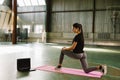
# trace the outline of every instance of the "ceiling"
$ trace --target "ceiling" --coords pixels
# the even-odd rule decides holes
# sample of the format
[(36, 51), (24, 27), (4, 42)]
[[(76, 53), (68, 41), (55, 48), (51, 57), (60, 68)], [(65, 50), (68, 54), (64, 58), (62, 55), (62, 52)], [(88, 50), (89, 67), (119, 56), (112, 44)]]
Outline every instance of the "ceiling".
[[(22, 7), (25, 6), (23, 7), (28, 6), (33, 6), (46, 5), (45, 0), (17, 0), (17, 3), (19, 7)], [(0, 0), (0, 5), (6, 5), (11, 8), (12, 8), (12, 0)]]
[(17, 0), (17, 2), (20, 7), (23, 6), (34, 6), (45, 5), (45, 0)]

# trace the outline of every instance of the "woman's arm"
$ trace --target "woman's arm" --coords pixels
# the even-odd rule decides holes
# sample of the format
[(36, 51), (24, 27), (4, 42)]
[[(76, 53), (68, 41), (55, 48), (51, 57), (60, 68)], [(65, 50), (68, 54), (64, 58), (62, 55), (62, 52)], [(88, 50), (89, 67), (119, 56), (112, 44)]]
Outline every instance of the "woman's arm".
[(65, 48), (62, 48), (62, 50), (72, 50), (76, 47), (77, 43), (78, 42), (73, 42), (72, 46), (71, 46), (67, 48), (63, 47)]

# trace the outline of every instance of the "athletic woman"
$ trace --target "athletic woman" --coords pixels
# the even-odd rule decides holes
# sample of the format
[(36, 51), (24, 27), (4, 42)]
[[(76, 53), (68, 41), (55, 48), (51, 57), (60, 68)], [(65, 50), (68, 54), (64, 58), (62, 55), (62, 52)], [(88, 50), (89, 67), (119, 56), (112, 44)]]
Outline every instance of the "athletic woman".
[(76, 24), (73, 24), (73, 30), (72, 31), (77, 34), (76, 35), (74, 38), (71, 46), (67, 48), (65, 47), (62, 48), (59, 60), (59, 64), (57, 65), (55, 69), (57, 69), (55, 70), (61, 69), (63, 60), (64, 59), (64, 55), (66, 55), (72, 58), (80, 60), (82, 67), (85, 73), (89, 73), (89, 72), (98, 70), (102, 71), (104, 75), (107, 73), (107, 69), (106, 65), (99, 65), (95, 67), (92, 67), (88, 68), (88, 64), (86, 60), (87, 56), (83, 49), (84, 47), (84, 39), (83, 34), (82, 25), (78, 23), (74, 23)]

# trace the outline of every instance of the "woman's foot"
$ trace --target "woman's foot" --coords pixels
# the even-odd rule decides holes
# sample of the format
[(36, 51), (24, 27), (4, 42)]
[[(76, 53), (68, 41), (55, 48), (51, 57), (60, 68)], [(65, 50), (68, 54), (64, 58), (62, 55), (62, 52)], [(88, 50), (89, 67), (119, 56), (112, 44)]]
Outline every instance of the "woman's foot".
[(100, 70), (103, 74), (104, 75), (108, 74), (107, 73), (107, 66), (105, 65), (100, 65), (99, 70), (100, 68)]
[(55, 67), (55, 70), (60, 70), (62, 66), (60, 65), (59, 65)]

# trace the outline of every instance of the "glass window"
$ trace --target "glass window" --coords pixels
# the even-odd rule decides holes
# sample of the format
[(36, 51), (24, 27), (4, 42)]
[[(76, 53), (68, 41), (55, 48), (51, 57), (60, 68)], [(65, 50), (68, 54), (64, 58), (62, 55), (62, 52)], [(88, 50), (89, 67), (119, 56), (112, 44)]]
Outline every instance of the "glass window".
[(45, 0), (17, 0), (19, 6), (33, 6), (46, 5), (45, 2)]
[(31, 6), (31, 1), (29, 0), (24, 0), (26, 6)]
[(0, 0), (0, 4), (3, 4), (3, 1), (5, 0)]
[(39, 5), (46, 5), (45, 2), (45, 0), (38, 0)]
[(25, 6), (24, 0), (17, 0), (17, 2), (19, 5), (20, 6)]
[(18, 24), (17, 27), (18, 28), (19, 28)]
[(28, 33), (30, 33), (30, 25), (23, 25), (23, 29), (27, 28), (28, 29)]
[(32, 5), (38, 5), (38, 0), (31, 0)]
[(43, 31), (43, 25), (36, 25), (34, 31), (34, 33), (42, 33)]

